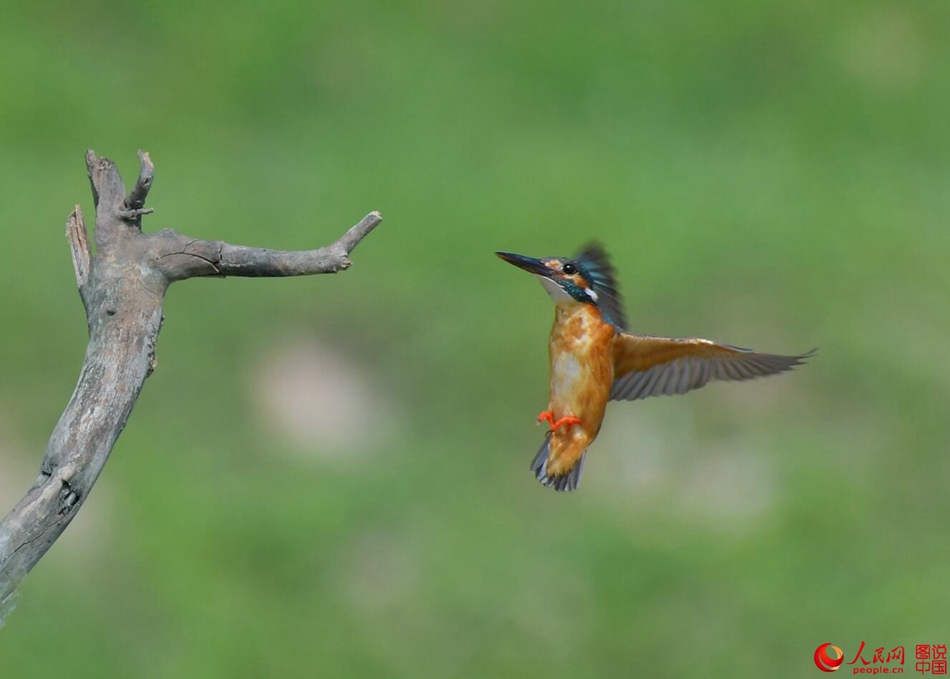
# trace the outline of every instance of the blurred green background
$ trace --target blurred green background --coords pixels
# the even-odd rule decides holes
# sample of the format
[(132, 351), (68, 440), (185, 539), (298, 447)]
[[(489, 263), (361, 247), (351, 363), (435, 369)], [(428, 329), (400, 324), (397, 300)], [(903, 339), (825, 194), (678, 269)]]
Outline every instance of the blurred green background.
[[(329, 243), (373, 208), (386, 220), (356, 251), (350, 272), (304, 279), (192, 281), (171, 288), (154, 374), (84, 511), (21, 586), (22, 600), (0, 633), (0, 677), (24, 677), (781, 677), (820, 676), (811, 656), (819, 643), (834, 642), (851, 661), (858, 647), (907, 646), (911, 674), (914, 644), (950, 642), (948, 399), (950, 148), (950, 5), (943, 3), (709, 2), (383, 2), (8, 4), (0, 26), (0, 375), (0, 512), (7, 512), (32, 483), (48, 435), (71, 393), (85, 349), (85, 324), (62, 231), (74, 202), (93, 212), (82, 156), (88, 147), (115, 160), (131, 185), (138, 147), (150, 151), (158, 169), (145, 227), (274, 248), (308, 248)], [(577, 494), (543, 490), (526, 469), (543, 435), (532, 423), (546, 403), (546, 339), (553, 308), (537, 282), (491, 256), (500, 249), (535, 255), (569, 254), (595, 238), (613, 253), (633, 331), (699, 336), (786, 354), (821, 347), (817, 358), (794, 374), (743, 385), (714, 385), (690, 396), (612, 405)]]

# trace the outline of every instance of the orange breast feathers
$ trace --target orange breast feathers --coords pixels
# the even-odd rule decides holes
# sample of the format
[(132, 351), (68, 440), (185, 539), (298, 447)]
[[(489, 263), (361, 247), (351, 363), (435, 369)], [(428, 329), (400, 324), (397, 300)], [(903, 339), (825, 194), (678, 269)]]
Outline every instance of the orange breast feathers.
[(593, 440), (601, 426), (614, 374), (613, 366), (612, 343), (615, 330), (603, 317), (599, 310), (592, 305), (580, 303), (558, 304), (549, 342), (550, 370), (550, 386), (549, 409), (556, 419), (572, 416), (580, 419), (582, 424), (572, 426), (571, 430), (583, 430)]

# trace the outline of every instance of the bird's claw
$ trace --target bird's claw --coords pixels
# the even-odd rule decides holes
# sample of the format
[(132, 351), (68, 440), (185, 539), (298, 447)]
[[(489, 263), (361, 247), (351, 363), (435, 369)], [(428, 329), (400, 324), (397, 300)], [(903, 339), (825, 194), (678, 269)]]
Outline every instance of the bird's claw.
[(572, 416), (568, 416), (555, 420), (552, 411), (544, 411), (537, 417), (537, 422), (547, 421), (549, 423), (550, 429), (553, 432), (562, 426), (566, 426), (569, 427), (576, 424), (581, 424), (581, 420), (579, 418)]

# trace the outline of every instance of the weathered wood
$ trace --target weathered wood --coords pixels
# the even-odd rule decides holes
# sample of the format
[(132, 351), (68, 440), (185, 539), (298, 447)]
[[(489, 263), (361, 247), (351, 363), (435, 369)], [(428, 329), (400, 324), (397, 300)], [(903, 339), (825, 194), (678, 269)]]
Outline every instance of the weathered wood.
[(0, 523), (0, 626), (15, 603), (17, 583), (33, 568), (77, 514), (101, 472), (155, 364), (155, 349), (162, 322), (163, 295), (173, 281), (205, 276), (287, 276), (337, 272), (350, 267), (349, 253), (382, 220), (377, 212), (370, 213), (332, 245), (309, 251), (277, 251), (192, 239), (169, 229), (151, 234), (141, 232), (141, 218), (152, 211), (143, 207), (153, 181), (154, 167), (148, 154), (140, 151), (141, 172), (131, 191), (127, 195), (115, 164), (88, 151), (86, 161), (96, 207), (95, 256), (91, 255), (81, 211), (78, 205), (67, 221), (67, 232), (76, 278), (88, 320), (89, 340), (77, 386), (51, 436), (40, 465), (39, 476), (23, 498)]
[(70, 248), (77, 287), (82, 295), (86, 286), (91, 266), (91, 253), (81, 207), (78, 203), (67, 220), (66, 235)]

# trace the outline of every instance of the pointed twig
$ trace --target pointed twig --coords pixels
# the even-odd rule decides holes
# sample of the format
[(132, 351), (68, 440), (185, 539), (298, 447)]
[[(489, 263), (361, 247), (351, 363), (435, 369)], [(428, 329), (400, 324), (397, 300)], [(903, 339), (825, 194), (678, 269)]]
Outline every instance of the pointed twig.
[(355, 248), (383, 219), (376, 211), (368, 214), (333, 244), (313, 250), (299, 251), (285, 251), (233, 245), (220, 241), (207, 241), (188, 238), (174, 231), (166, 231), (154, 234), (159, 250), (158, 265), (171, 281), (195, 277), (218, 276), (263, 277), (279, 277), (334, 273), (347, 269), (351, 264), (349, 255)]
[(382, 221), (382, 217), (376, 210), (367, 215), (358, 223), (352, 227), (339, 239), (335, 245), (343, 248), (344, 251), (348, 256), (364, 238)]
[(117, 211), (122, 218), (135, 222), (140, 228), (141, 215), (151, 214), (154, 210), (143, 208), (152, 184), (154, 175), (154, 166), (148, 153), (139, 149), (138, 154), (140, 161), (140, 173), (134, 186), (124, 199), (122, 208)]

